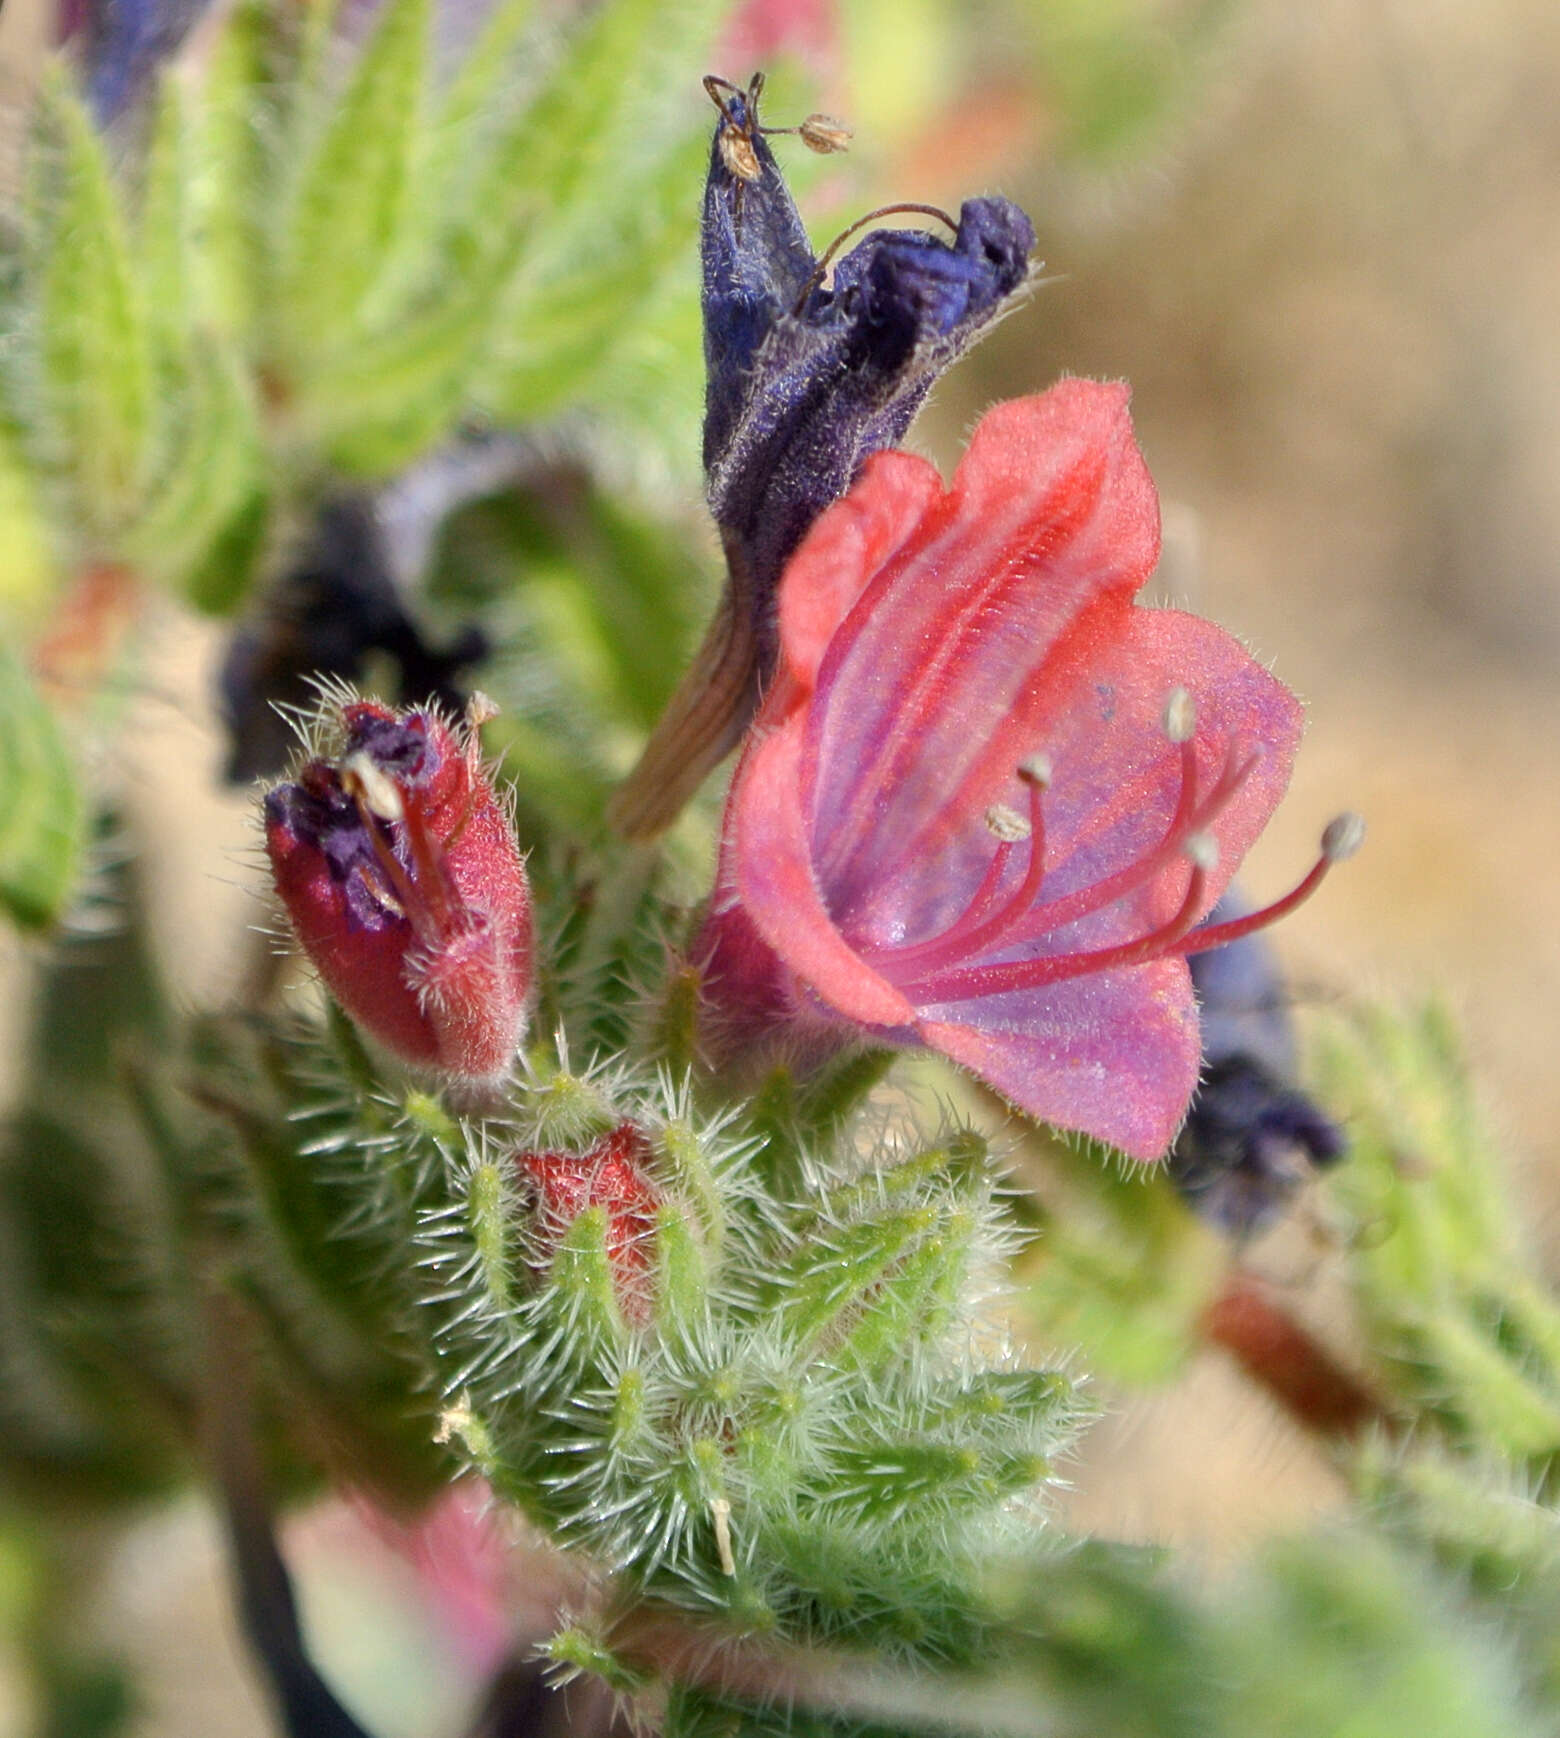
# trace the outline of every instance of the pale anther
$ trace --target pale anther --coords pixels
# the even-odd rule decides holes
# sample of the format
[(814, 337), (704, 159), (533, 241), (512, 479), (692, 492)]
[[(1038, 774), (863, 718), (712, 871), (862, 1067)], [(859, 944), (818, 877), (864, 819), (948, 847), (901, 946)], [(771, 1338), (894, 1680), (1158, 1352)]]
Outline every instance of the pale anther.
[(762, 169), (753, 140), (746, 135), (733, 130), (729, 125), (720, 132), (719, 147), (723, 162), (729, 173), (745, 182), (756, 182), (761, 179)]
[(369, 811), (381, 820), (396, 821), (403, 819), (404, 809), (400, 793), (394, 781), (366, 752), (360, 750), (345, 757), (340, 768), (341, 785), (349, 794), (360, 798)]
[(728, 1576), (735, 1576), (736, 1570), (730, 1528), (731, 1504), (728, 1499), (716, 1497), (709, 1502), (715, 1529), (717, 1549), (721, 1571)]
[(499, 704), (482, 690), (474, 690), (468, 699), (465, 710), (465, 720), (469, 728), (474, 730), (498, 716), (500, 712)]
[(847, 149), (853, 136), (852, 130), (833, 117), (818, 112), (807, 116), (798, 129), (799, 134), (805, 144), (813, 151), (822, 154), (841, 152)]
[(1217, 865), (1219, 858), (1218, 842), (1212, 834), (1205, 832), (1193, 832), (1187, 836), (1182, 846), (1183, 853), (1194, 866), (1206, 873), (1212, 871)]
[(1170, 693), (1166, 701), (1163, 714), (1163, 728), (1166, 736), (1173, 743), (1179, 744), (1190, 740), (1196, 729), (1196, 706), (1193, 697), (1185, 687), (1177, 686)]
[(1017, 775), (1023, 782), (1037, 786), (1043, 790), (1050, 788), (1053, 776), (1053, 769), (1051, 759), (1043, 753), (1037, 753), (1022, 759), (1017, 768)]
[(1365, 824), (1362, 817), (1353, 812), (1345, 812), (1334, 818), (1324, 830), (1321, 841), (1321, 855), (1329, 862), (1343, 861), (1356, 853), (1363, 842), (1365, 834)]
[(1016, 811), (1007, 805), (999, 803), (991, 805), (985, 812), (984, 819), (986, 827), (999, 840), (1006, 843), (1018, 842), (1031, 836), (1031, 824)]

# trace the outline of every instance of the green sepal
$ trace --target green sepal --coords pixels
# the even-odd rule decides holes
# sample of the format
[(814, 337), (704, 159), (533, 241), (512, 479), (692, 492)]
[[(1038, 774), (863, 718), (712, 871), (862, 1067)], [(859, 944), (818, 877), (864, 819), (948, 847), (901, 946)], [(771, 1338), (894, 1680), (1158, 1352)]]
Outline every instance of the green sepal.
[(869, 1371), (880, 1371), (909, 1357), (915, 1348), (938, 1342), (954, 1318), (966, 1281), (970, 1254), (980, 1228), (978, 1216), (969, 1208), (955, 1208), (941, 1215), (935, 1228), (915, 1247), (891, 1265), (873, 1288), (868, 1302), (845, 1327), (833, 1356)]
[[(261, 214), (271, 208), (276, 163), (265, 147), (270, 133), (263, 120), (271, 105), (276, 8), (267, 0), (240, 0), (219, 25), (206, 62), (190, 120), (193, 129), (190, 156), (197, 169), (191, 187), (194, 227), (200, 241), (195, 251), (196, 303), (219, 330), (228, 335), (250, 334), (265, 303), (263, 290), (270, 264), (269, 238), (263, 233)], [(178, 73), (164, 74), (171, 83)]]
[(1035, 1135), (1034, 1154), (1045, 1173), (1035, 1197), (1024, 1202), (1027, 1213), (1041, 1222), (1041, 1233), (1018, 1270), (1025, 1312), (1048, 1345), (1083, 1347), (1093, 1369), (1129, 1386), (1155, 1385), (1175, 1377), (1201, 1344), (1200, 1322), (1224, 1280), (1229, 1264), (1228, 1244), (1190, 1212), (1163, 1171), (1133, 1162), (1095, 1143), (1064, 1144)]
[(184, 362), (193, 309), (192, 298), (196, 285), (192, 191), (192, 124), (187, 80), (173, 69), (164, 69), (157, 87), (156, 105), (143, 176), (134, 251), (144, 293), (153, 359), (158, 371)]
[(841, 1450), (827, 1480), (820, 1485), (820, 1499), (852, 1519), (866, 1524), (941, 1519), (951, 1510), (992, 1505), (1039, 1484), (1050, 1471), (1045, 1457), (1027, 1452), (1007, 1453), (985, 1450), (974, 1443), (949, 1443), (934, 1441), (898, 1441), (885, 1437)]
[(618, 1306), (608, 1244), (610, 1226), (607, 1209), (595, 1205), (580, 1212), (561, 1237), (549, 1266), (542, 1308), (561, 1327), (566, 1358), (599, 1363), (609, 1352), (626, 1344), (627, 1332)]
[(1320, 1054), (1322, 1091), (1350, 1132), (1351, 1159), (1328, 1175), (1328, 1196), (1350, 1227), (1351, 1277), (1372, 1350), (1393, 1389), (1442, 1423), (1458, 1444), (1518, 1462), (1548, 1463), (1560, 1450), (1560, 1313), (1535, 1280), (1520, 1230), (1506, 1200), (1497, 1152), (1479, 1116), (1456, 1032), (1442, 1007), (1433, 1003), (1409, 1015), (1374, 1007), (1323, 1030)]
[(14, 652), (0, 643), (0, 908), (18, 927), (44, 929), (62, 916), (76, 886), (85, 834), (85, 805), (73, 761), (59, 721), (38, 693)]
[(490, 1160), (483, 1160), (474, 1165), (467, 1181), (466, 1198), (467, 1225), (477, 1257), (481, 1283), (489, 1308), (496, 1314), (505, 1313), (512, 1300), (508, 1230), (512, 1207), (505, 1181), (506, 1168)]
[(665, 1202), (656, 1210), (654, 1247), (656, 1254), (656, 1323), (662, 1335), (686, 1337), (706, 1319), (708, 1304), (707, 1260), (702, 1240), (686, 1212), (674, 1202)]
[(854, 1325), (859, 1314), (873, 1306), (875, 1294), (905, 1257), (937, 1233), (942, 1216), (934, 1206), (926, 1205), (886, 1212), (878, 1217), (826, 1230), (820, 1228), (777, 1274), (771, 1289), (773, 1304), (792, 1340), (800, 1345), (835, 1341)]

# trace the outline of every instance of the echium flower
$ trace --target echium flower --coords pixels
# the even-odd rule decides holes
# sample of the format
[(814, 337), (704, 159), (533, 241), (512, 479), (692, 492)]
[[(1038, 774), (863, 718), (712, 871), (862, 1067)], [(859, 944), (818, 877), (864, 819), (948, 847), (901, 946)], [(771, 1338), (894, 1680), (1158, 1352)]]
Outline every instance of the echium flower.
[[(937, 377), (993, 323), (1027, 279), (1035, 235), (1026, 214), (1002, 197), (966, 200), (956, 221), (921, 205), (887, 208), (935, 216), (953, 231), (950, 242), (923, 231), (875, 230), (829, 268), (834, 249), (817, 258), (768, 144), (757, 114), (763, 78), (756, 76), (745, 92), (714, 78), (705, 81), (718, 107), (702, 220), (704, 342), (707, 382), (703, 451), (709, 502), (724, 548), (729, 576), (717, 614), (687, 676), (613, 806), (613, 824), (630, 836), (651, 835), (669, 824), (707, 772), (739, 741), (774, 670), (778, 653), (776, 598), (783, 567), (819, 513), (845, 490), (869, 455), (900, 440)], [(815, 150), (841, 149), (848, 134), (825, 116), (812, 116), (795, 130)]]
[(1298, 701), (1226, 633), (1185, 613), (1134, 605), (1159, 553), (1158, 499), (1131, 432), (1125, 387), (1068, 379), (1045, 394), (1000, 405), (981, 420), (950, 489), (926, 461), (900, 451), (877, 454), (849, 493), (820, 518), (787, 568), (779, 604), (780, 663), (728, 795), (716, 894), (699, 941), (715, 1051), (783, 1040), (795, 1050), (854, 1038), (935, 1049), (969, 1068), (1026, 1113), (1146, 1159), (1163, 1156), (1187, 1108), (1200, 1061), (1197, 1009), (1185, 955), (1230, 941), (1291, 908), (1360, 837), (1353, 816), (1328, 827), (1320, 861), (1294, 892), (1265, 911), (1223, 924), (1201, 923), (1284, 791), (1302, 723)]
[(265, 798), (265, 833), (274, 882), (300, 944), (346, 1012), (392, 1055), (468, 1087), (486, 1088), (506, 1076), (524, 1032), (532, 977), (532, 909), (524, 866), (507, 810), (481, 760), (476, 728), (491, 708), (478, 698), (468, 710), (463, 741), (436, 710), (397, 711), (367, 699), (326, 704), (320, 732), (331, 737)]

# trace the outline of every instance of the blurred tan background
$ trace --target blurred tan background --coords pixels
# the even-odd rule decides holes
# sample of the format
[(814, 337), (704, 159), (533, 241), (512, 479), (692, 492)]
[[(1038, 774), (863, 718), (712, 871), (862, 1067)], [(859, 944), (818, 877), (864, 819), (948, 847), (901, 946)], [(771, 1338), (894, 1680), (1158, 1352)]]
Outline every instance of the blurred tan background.
[[(896, 12), (932, 49), (889, 38), (853, 88), (848, 54), (828, 94), (859, 129), (874, 194), (939, 199), (999, 186), (1034, 212), (1052, 281), (943, 387), (915, 438), (945, 461), (983, 405), (1068, 371), (1130, 378), (1141, 437), (1166, 500), (1167, 553), (1161, 588), (1239, 632), (1310, 704), (1310, 726), (1292, 794), (1243, 876), (1253, 894), (1280, 892), (1309, 861), (1321, 824), (1340, 807), (1358, 807), (1371, 825), (1367, 848), (1278, 937), (1301, 999), (1444, 988), (1460, 1012), (1540, 1250), (1560, 1270), (1560, 446), (1560, 10), (1549, 0), (1255, 0), (1226, 13), (1174, 109), (1128, 154), (1068, 152), (1064, 95), (1051, 92), (1025, 6), (951, 8), (917, 0)], [(1209, 1357), (1175, 1393), (1120, 1403), (1089, 1439), (1067, 1510), (1075, 1521), (1119, 1535), (1188, 1541), (1217, 1561), (1243, 1537), (1315, 1512), (1338, 1494), (1322, 1460)], [(208, 1525), (195, 1510), (160, 1519), (130, 1544), (102, 1603), (102, 1629), (146, 1662), (145, 1733), (223, 1738), (265, 1730), (254, 1693), (231, 1691), (236, 1655)], [(251, 906), (233, 855), (246, 838), (242, 799), (222, 800), (211, 858), (151, 835), (166, 909), (197, 915), (176, 963), (189, 994), (220, 988)], [(191, 699), (181, 711), (147, 701), (140, 723), (147, 806), (170, 759), (215, 773), (220, 751), (199, 719), (214, 642), (171, 618), (162, 629), (169, 675)], [(13, 97), (41, 37), (39, 0), (6, 0), (0, 19), (0, 88)], [(1175, 57), (1181, 5), (1109, 6), (1151, 25), (1145, 40)], [(370, 1685), (381, 1668), (325, 1630), (322, 1663)], [(302, 1538), (304, 1584), (323, 1610), (341, 1577)], [(871, 44), (889, 10), (847, 7), (847, 50)], [(1107, 8), (1032, 4), (1039, 33), (1063, 13), (1099, 30)], [(0, 185), (11, 185), (9, 146), (0, 145)], [(383, 1738), (437, 1727), (392, 1723)], [(404, 1720), (436, 1718), (413, 1701)]]

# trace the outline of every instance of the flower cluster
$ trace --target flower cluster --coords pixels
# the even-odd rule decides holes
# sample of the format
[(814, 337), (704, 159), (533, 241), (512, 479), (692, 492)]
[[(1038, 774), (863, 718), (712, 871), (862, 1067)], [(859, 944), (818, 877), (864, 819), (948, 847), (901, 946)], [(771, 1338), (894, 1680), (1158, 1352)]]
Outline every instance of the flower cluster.
[[(1239, 939), (1293, 907), (1361, 837), (1353, 816), (1328, 827), (1317, 864), (1290, 894), (1264, 910), (1213, 922), (1208, 916), (1285, 790), (1302, 723), (1297, 699), (1221, 628), (1134, 601), (1159, 558), (1158, 499), (1132, 431), (1124, 386), (1071, 379), (986, 414), (949, 488), (927, 461), (890, 448), (938, 372), (989, 323), (1025, 278), (1034, 235), (1023, 213), (999, 198), (966, 202), (949, 244), (922, 233), (875, 233), (838, 261), (827, 287), (758, 120), (759, 79), (744, 90), (708, 80), (718, 110), (705, 204), (706, 470), (731, 582), (711, 636), (625, 792), (618, 818), (633, 833), (662, 826), (763, 696), (727, 798), (716, 887), (691, 960), (703, 977), (705, 1050), (719, 1065), (780, 1048), (803, 1063), (855, 1042), (931, 1049), (966, 1067), (1026, 1114), (1149, 1160), (1164, 1156), (1186, 1116), (1204, 1053), (1189, 957)], [(356, 702), (341, 708), (336, 758), (315, 757), (266, 801), (271, 862), (299, 938), (346, 1009), (401, 1059), (480, 1083), (503, 1075), (522, 1031), (531, 973), (531, 914), (520, 856), (469, 735), (463, 747), (437, 715)], [(582, 1159), (546, 1152), (523, 1161), (549, 1212), (606, 1206), (630, 1267), (650, 1214), (624, 1125)], [(841, 145), (844, 131), (816, 116), (797, 131), (818, 150)]]

